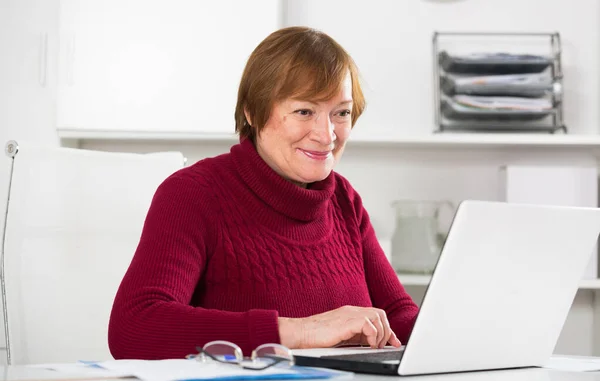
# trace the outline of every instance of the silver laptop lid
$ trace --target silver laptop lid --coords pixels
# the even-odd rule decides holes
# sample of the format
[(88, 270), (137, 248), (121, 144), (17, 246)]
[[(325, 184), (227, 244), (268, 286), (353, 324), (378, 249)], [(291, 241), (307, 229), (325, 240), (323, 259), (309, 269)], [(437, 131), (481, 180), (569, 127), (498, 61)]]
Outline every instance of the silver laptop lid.
[(511, 204), (499, 202), (466, 201), (460, 204), (451, 227), (450, 232), (423, 301), (421, 309), (398, 370), (401, 375), (509, 368), (529, 366), (541, 366), (552, 353), (600, 232), (600, 209)]

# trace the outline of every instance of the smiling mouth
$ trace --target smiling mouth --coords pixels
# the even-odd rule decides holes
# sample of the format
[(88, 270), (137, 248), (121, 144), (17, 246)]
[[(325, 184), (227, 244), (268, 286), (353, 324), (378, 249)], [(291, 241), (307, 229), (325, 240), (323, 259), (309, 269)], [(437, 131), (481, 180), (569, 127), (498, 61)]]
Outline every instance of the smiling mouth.
[(314, 151), (299, 149), (304, 155), (312, 159), (317, 160), (325, 160), (329, 158), (332, 154), (332, 151)]

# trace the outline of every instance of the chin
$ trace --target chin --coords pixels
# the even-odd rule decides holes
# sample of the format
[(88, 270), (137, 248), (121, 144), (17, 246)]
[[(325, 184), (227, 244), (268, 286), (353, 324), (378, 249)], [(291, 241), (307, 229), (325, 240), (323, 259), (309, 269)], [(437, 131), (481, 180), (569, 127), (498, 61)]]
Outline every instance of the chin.
[(302, 182), (307, 183), (312, 183), (324, 180), (326, 178), (327, 178), (332, 171), (331, 169), (330, 169), (326, 171), (321, 171), (317, 172), (317, 173), (313, 172), (309, 174), (305, 174), (301, 177), (304, 179)]

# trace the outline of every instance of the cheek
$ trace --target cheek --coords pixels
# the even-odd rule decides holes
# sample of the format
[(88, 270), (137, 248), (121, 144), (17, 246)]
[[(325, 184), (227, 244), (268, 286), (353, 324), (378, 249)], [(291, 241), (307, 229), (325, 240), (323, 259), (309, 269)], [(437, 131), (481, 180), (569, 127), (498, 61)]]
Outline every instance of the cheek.
[(302, 121), (296, 120), (293, 116), (288, 118), (284, 118), (280, 126), (282, 139), (283, 137), (286, 142), (292, 144), (301, 142), (309, 136), (312, 130), (312, 122), (308, 121)]
[(270, 120), (263, 130), (266, 138), (269, 142), (271, 146), (277, 146), (289, 139), (287, 135), (288, 135), (289, 131), (286, 127), (286, 116), (276, 119), (274, 118)]
[(340, 125), (336, 126), (334, 131), (338, 141), (340, 142), (344, 142), (349, 138), (351, 131), (351, 126), (350, 124), (346, 124), (344, 125)]

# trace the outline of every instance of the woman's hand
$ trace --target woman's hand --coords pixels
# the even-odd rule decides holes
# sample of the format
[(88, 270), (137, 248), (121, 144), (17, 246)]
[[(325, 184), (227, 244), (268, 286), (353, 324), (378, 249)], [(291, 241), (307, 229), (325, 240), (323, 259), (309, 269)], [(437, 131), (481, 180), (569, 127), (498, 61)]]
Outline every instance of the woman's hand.
[(391, 329), (385, 312), (381, 309), (349, 306), (345, 306), (334, 310), (304, 318), (279, 318), (279, 332), (282, 345), (292, 349), (333, 347), (339, 345), (368, 345), (374, 348), (382, 348), (389, 343), (395, 347), (400, 347), (401, 343)]

